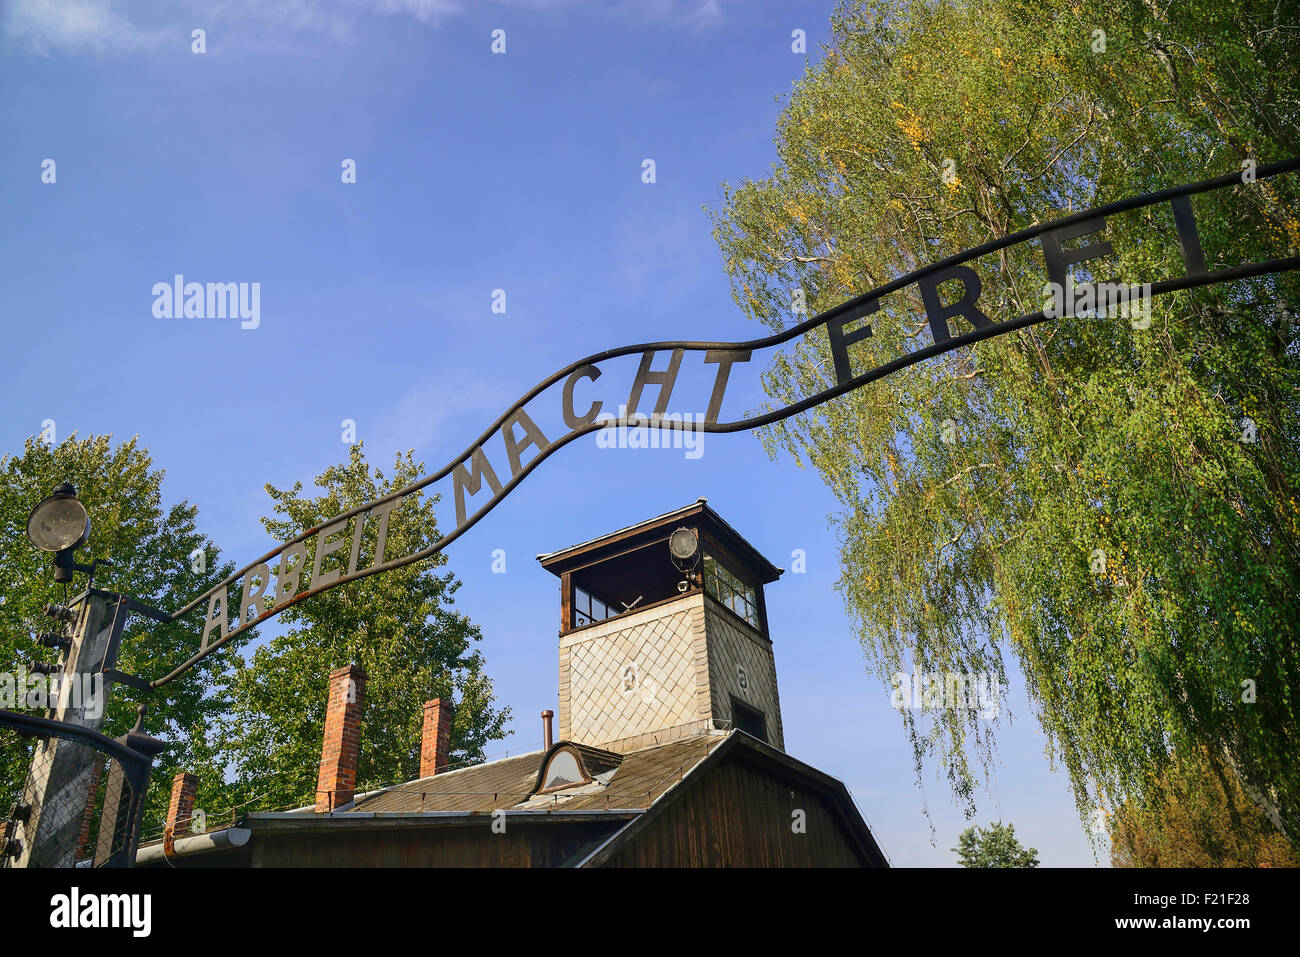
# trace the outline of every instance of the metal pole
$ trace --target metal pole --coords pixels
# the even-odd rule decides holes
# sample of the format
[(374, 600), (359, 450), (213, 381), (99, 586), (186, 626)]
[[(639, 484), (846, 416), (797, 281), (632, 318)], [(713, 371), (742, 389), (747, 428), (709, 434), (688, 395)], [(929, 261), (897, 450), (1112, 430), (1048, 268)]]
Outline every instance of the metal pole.
[[(86, 744), (51, 736), (37, 742), (21, 802), (31, 808), (26, 820), (19, 825), (17, 836), (21, 843), (17, 867), (73, 867), (81, 820), (92, 784), (96, 750)], [(90, 588), (72, 607), (76, 614), (73, 637), (59, 673), (61, 679), (58, 700), (51, 702), (54, 720), (99, 732), (102, 724), (111, 682), (105, 672), (113, 668), (127, 614), (126, 597)], [(88, 679), (98, 673), (104, 683), (93, 701), (80, 692), (91, 687)]]

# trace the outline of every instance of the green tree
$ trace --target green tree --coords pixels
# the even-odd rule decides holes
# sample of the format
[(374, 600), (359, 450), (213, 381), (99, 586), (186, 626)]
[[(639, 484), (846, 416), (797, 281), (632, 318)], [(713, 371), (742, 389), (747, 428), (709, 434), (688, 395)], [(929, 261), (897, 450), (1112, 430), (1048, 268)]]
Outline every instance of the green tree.
[[(95, 586), (132, 596), (163, 611), (179, 607), (233, 571), (232, 565), (220, 563), (218, 547), (197, 529), (197, 509), (185, 501), (166, 507), (162, 494), (163, 470), (154, 468), (150, 454), (133, 438), (114, 447), (110, 436), (71, 437), (56, 446), (28, 438), (22, 454), (0, 457), (0, 564), (4, 578), (0, 591), (0, 661), (10, 673), (37, 660), (53, 660), (53, 653), (31, 641), (31, 632), (49, 630), (50, 621), (41, 614), (45, 603), (68, 601), (86, 582), (80, 573), (71, 587), (54, 583), (50, 556), (33, 548), (26, 536), (26, 518), (32, 507), (64, 480), (73, 483), (91, 518), (91, 534), (77, 559), (106, 558), (114, 564), (96, 571)], [(173, 682), (148, 695), (145, 730), (169, 744), (156, 763), (146, 819), (156, 822), (164, 816), (168, 795), (165, 783), (178, 768), (220, 777), (219, 766), (209, 763), (210, 735), (224, 704), (213, 688), (213, 676), (230, 653), (224, 650), (199, 665), (188, 680)], [(163, 625), (137, 615), (129, 621), (122, 641), (118, 666), (124, 672), (154, 679), (191, 656), (199, 644), (192, 619)], [(141, 693), (120, 683), (112, 689), (102, 729), (109, 736), (121, 735), (134, 724)], [(0, 803), (7, 805), (20, 789), (28, 768), (31, 746), (15, 742), (0, 755)]]
[(1149, 788), (1150, 800), (1133, 799), (1119, 806), (1109, 821), (1112, 867), (1300, 867), (1300, 857), (1247, 796), (1232, 770), (1213, 766), (1202, 749), (1186, 755), (1176, 753), (1157, 786)]
[[(884, 684), (899, 670), (990, 672), (1004, 681), (1008, 657), (1018, 665), (1053, 761), (1070, 776), (1081, 819), (1158, 784), (1172, 750), (1206, 746), (1209, 762), (1234, 767), (1251, 796), (1294, 844), (1300, 832), (1297, 720), (1300, 554), (1298, 353), (1289, 316), (1300, 314), (1300, 292), (1293, 272), (1160, 297), (1145, 330), (1111, 318), (1069, 318), (992, 339), (912, 367), (764, 431), (765, 446), (816, 468), (840, 501), (841, 591), (870, 665)], [(1276, 4), (1259, 0), (1081, 0), (1065, 9), (1044, 1), (863, 0), (838, 7), (828, 48), (796, 84), (777, 123), (777, 162), (768, 177), (727, 187), (714, 229), (740, 308), (775, 331), (786, 327), (793, 288), (805, 290), (810, 315), (940, 258), (1045, 220), (1117, 199), (1300, 154), (1300, 35)], [(1196, 199), (1196, 215), (1210, 269), (1293, 254), (1300, 246), (1295, 175)], [(902, 711), (919, 777), (934, 762), (969, 815), (992, 760), (995, 727), (969, 712), (949, 708), (918, 718)], [(1163, 206), (1106, 222), (1115, 257), (1095, 265), (1128, 282), (1182, 273), (1169, 210)], [(1036, 242), (975, 263), (984, 284), (980, 304), (998, 320), (1042, 307), (1043, 266)], [(865, 370), (930, 343), (914, 287), (884, 298), (853, 361)], [(834, 385), (827, 339), (819, 333), (782, 350), (763, 374), (771, 408)]]
[(1036, 848), (1023, 848), (1014, 835), (1014, 825), (995, 822), (985, 829), (974, 826), (968, 828), (959, 836), (959, 847), (950, 849), (957, 853), (961, 866), (971, 868), (1005, 867), (1030, 868), (1039, 866)]
[[(345, 584), (286, 609), (280, 616), (290, 629), (239, 661), (227, 681), (232, 707), (225, 720), (223, 756), (231, 765), (233, 782), (221, 797), (230, 803), (253, 802), (266, 809), (313, 803), (330, 671), (340, 666), (358, 662), (368, 673), (358, 775), (359, 787), (405, 781), (418, 776), (423, 702), (434, 697), (455, 698), (452, 738), (453, 761), (481, 761), (486, 743), (505, 737), (509, 708), (497, 709), (481, 653), (471, 646), (482, 638), (477, 626), (451, 607), (459, 582), (451, 572), (437, 573), (448, 561), (442, 556)], [(391, 480), (367, 466), (360, 443), (352, 447), (349, 461), (326, 469), (315, 481), (322, 494), (306, 497), (299, 482), (289, 489), (266, 488), (274, 503), (274, 514), (263, 519), (266, 529), (282, 541), (335, 515), (414, 482), (423, 472), (423, 464), (398, 455)], [(386, 555), (409, 555), (439, 540), (435, 511), (438, 499), (417, 494), (408, 495), (389, 518)], [(362, 532), (362, 555), (373, 554), (377, 531), (369, 522)], [(313, 560), (314, 538), (308, 540), (307, 568)], [(337, 557), (346, 563), (347, 549), (326, 560), (326, 569)]]

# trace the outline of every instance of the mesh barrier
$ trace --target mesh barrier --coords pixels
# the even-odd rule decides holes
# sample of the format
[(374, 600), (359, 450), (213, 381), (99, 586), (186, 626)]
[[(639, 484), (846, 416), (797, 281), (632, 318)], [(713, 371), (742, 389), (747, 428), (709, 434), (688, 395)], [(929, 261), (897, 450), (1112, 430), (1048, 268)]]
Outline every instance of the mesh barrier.
[(0, 858), (4, 867), (51, 866), (129, 866), (133, 858), (150, 761), (108, 738), (79, 727), (0, 710), (0, 767), (3, 773), (5, 819)]

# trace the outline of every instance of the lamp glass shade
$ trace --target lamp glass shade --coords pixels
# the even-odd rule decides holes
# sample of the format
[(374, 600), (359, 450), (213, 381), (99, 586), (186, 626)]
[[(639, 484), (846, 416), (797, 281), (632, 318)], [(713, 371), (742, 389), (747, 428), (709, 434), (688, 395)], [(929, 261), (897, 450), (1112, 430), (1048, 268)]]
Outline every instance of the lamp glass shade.
[(32, 510), (27, 523), (27, 535), (35, 547), (46, 552), (59, 552), (78, 547), (87, 541), (90, 529), (89, 515), (81, 502), (73, 496), (56, 494), (45, 499)]
[(692, 558), (696, 553), (698, 546), (698, 540), (694, 532), (687, 528), (679, 528), (672, 533), (669, 540), (671, 554), (680, 561)]

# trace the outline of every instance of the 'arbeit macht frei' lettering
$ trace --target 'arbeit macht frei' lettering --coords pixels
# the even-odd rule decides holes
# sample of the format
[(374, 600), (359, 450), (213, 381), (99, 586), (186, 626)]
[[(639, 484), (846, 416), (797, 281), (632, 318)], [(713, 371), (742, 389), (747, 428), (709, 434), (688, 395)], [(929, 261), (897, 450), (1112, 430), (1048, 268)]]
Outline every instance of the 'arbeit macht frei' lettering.
[[(210, 592), (199, 657), (255, 622), (272, 615), (305, 596), (413, 558), (386, 554), (390, 513), (422, 487), (414, 486), (353, 516), (333, 519), (298, 541), (282, 546), (269, 561), (256, 563), (241, 574), (238, 614), (230, 621), (227, 597), (235, 577)], [(549, 450), (608, 424), (616, 425), (602, 400), (589, 400), (581, 411), (574, 392), (593, 388), (603, 373), (592, 361), (569, 373), (557, 399), (567, 433), (549, 438), (521, 403), (489, 438), (501, 434), (506, 462), (493, 462), (481, 442), (450, 468), (457, 533), (508, 492), (507, 485), (521, 479)], [(736, 347), (648, 349), (643, 352), (625, 402), (616, 403), (627, 412), (622, 424), (655, 428), (716, 428), (733, 364), (750, 363), (751, 353), (743, 344)], [(979, 331), (998, 325), (977, 305), (982, 287), (974, 267), (960, 263), (922, 276), (915, 281), (936, 346), (954, 339), (949, 320), (959, 317)], [(1040, 235), (1049, 287), (1071, 289), (1070, 267), (1113, 255), (1112, 245), (1103, 239), (1106, 218), (1099, 216), (1078, 220)], [(825, 327), (838, 389), (856, 379), (849, 347), (873, 335), (870, 324), (848, 327), (880, 310), (879, 297), (869, 298), (805, 330), (804, 335), (817, 334)], [(702, 353), (702, 364), (717, 366), (702, 425), (690, 415), (667, 414), (686, 352)], [(1187, 275), (1207, 275), (1188, 196), (1170, 200)], [(648, 387), (658, 389), (653, 411), (647, 416), (638, 410)], [(939, 288), (954, 279), (961, 285), (960, 295), (945, 302)], [(489, 494), (478, 511), (468, 515), (467, 500), (483, 494), (485, 483)], [(363, 555), (363, 530), (374, 529), (374, 545)], [(1072, 314), (1072, 302), (1064, 308), (1044, 315)], [(309, 567), (306, 541), (315, 538)], [(502, 464), (508, 469), (509, 481), (502, 482)], [(273, 562), (275, 585), (269, 592)]]

